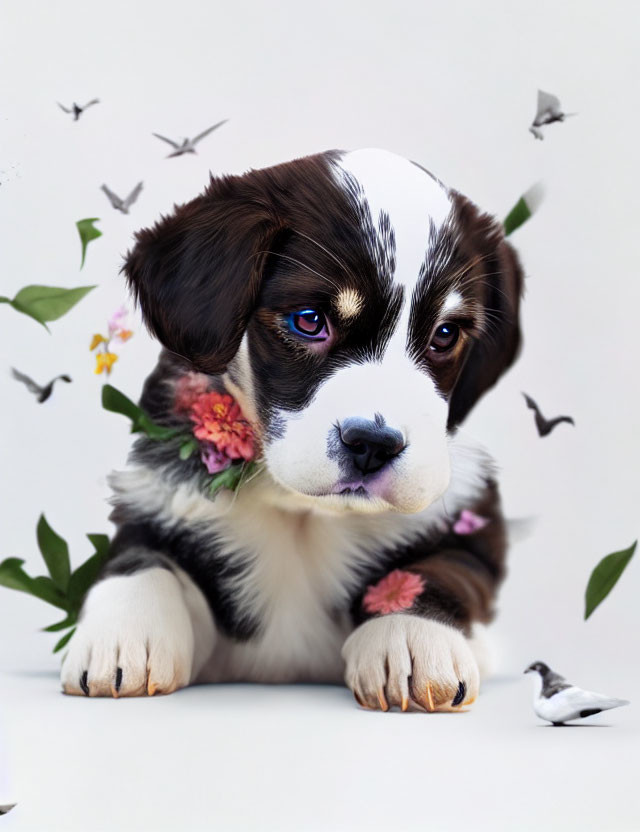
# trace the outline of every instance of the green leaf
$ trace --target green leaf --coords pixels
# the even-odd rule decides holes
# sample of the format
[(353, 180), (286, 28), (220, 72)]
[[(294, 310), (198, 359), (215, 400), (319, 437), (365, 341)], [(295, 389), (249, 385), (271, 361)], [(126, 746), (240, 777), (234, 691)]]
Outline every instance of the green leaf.
[(198, 442), (194, 438), (190, 438), (183, 442), (180, 447), (179, 456), (181, 460), (185, 460), (191, 457), (198, 447)]
[(503, 224), (505, 236), (509, 236), (514, 231), (526, 222), (532, 215), (532, 214), (524, 198), (521, 197), (506, 217)]
[(67, 542), (62, 538), (49, 526), (43, 513), (38, 520), (37, 533), (38, 546), (47, 566), (50, 575), (55, 585), (63, 592), (67, 590), (71, 569)]
[(58, 652), (63, 649), (70, 640), (75, 632), (76, 628), (74, 627), (60, 639), (55, 646), (53, 650), (54, 654)]
[(101, 553), (97, 553), (92, 556), (73, 572), (70, 579), (67, 594), (70, 610), (79, 611), (81, 605), (87, 592), (96, 581), (101, 568), (106, 559), (106, 555)]
[(86, 218), (76, 222), (76, 224), (81, 241), (82, 249), (81, 269), (83, 268), (85, 260), (87, 246), (89, 242), (102, 236), (102, 232), (94, 227), (93, 223), (99, 221), (99, 218)]
[(44, 632), (55, 632), (63, 630), (76, 624), (77, 619), (75, 614), (71, 614), (61, 621), (57, 623), (44, 628), (43, 629)]
[(46, 326), (45, 322), (57, 320), (65, 314), (92, 290), (96, 286), (86, 286), (69, 289), (64, 288), (38, 285), (30, 285), (21, 289), (10, 303), (18, 311), (30, 316), (40, 323)]
[(8, 558), (0, 564), (0, 585), (30, 594), (52, 605), (67, 611), (67, 600), (50, 578), (44, 576), (33, 578), (26, 573), (22, 567), (24, 561), (17, 558)]
[(143, 432), (150, 438), (160, 440), (166, 440), (178, 435), (181, 431), (176, 428), (168, 428), (158, 425), (137, 405), (119, 390), (109, 384), (105, 384), (102, 389), (102, 406), (106, 410), (124, 415), (132, 421), (131, 432)]
[(87, 537), (94, 547), (96, 553), (102, 555), (106, 560), (110, 544), (109, 536), (105, 534), (87, 534)]
[(250, 462), (239, 465), (233, 464), (225, 470), (213, 476), (208, 487), (208, 492), (211, 497), (215, 496), (222, 487), (234, 491), (241, 485), (242, 481), (247, 479), (256, 468), (256, 463)]
[(631, 546), (624, 550), (615, 552), (604, 557), (593, 570), (588, 583), (585, 596), (585, 620), (589, 618), (592, 613), (604, 600), (614, 587), (634, 554), (637, 544), (637, 539)]

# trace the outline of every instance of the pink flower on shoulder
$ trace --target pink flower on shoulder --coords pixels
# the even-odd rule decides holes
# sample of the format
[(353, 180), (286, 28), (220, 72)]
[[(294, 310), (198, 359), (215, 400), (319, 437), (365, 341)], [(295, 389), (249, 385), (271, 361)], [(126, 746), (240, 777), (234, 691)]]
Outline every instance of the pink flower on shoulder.
[(216, 392), (201, 394), (193, 403), (190, 412), (190, 417), (195, 426), (192, 431), (198, 440), (210, 443), (232, 460), (237, 459), (252, 460), (255, 455), (255, 441), (252, 427), (245, 418), (238, 403), (229, 395)]
[(453, 528), (454, 533), (461, 535), (470, 535), (482, 529), (489, 523), (489, 519), (481, 516), (469, 510), (464, 509), (460, 514), (458, 520), (454, 523)]
[(363, 599), (363, 606), (366, 612), (385, 614), (396, 612), (408, 609), (412, 606), (415, 600), (424, 590), (424, 579), (417, 574), (403, 570), (397, 569), (392, 571), (375, 585), (369, 587)]
[(193, 372), (188, 372), (180, 377), (175, 384), (175, 393), (174, 408), (177, 413), (184, 414), (188, 414), (196, 400), (203, 394), (207, 392), (208, 386), (208, 377), (204, 374)]

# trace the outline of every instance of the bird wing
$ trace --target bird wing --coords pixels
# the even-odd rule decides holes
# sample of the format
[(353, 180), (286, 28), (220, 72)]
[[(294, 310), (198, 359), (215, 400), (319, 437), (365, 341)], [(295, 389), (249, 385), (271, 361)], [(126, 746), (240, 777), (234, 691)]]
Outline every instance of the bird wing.
[(529, 127), (529, 131), (533, 134), (535, 138), (540, 140), (544, 140), (544, 136), (541, 130), (536, 125), (535, 127), (533, 124)]
[(576, 686), (573, 686), (558, 693), (553, 699), (562, 699), (562, 704), (568, 707), (573, 707), (577, 711), (595, 709), (605, 710), (629, 704), (628, 700), (611, 697), (582, 689)]
[(107, 196), (111, 203), (114, 208), (119, 209), (123, 207), (123, 200), (116, 194), (112, 191), (104, 184), (101, 187), (101, 188)]
[(546, 421), (549, 431), (553, 429), (557, 424), (564, 422), (575, 425), (573, 418), (569, 416), (559, 416)]
[(179, 144), (168, 138), (156, 133), (152, 133), (152, 135), (162, 140), (170, 145), (174, 148), (177, 149), (179, 148)]
[(560, 115), (562, 112), (560, 101), (558, 97), (552, 94), (539, 90), (538, 95), (537, 109), (536, 118), (548, 112), (552, 113), (554, 115)]
[(67, 108), (59, 102), (57, 102), (58, 106), (66, 113), (68, 113), (68, 114), (72, 112), (72, 110)]
[(71, 383), (72, 379), (69, 375), (65, 374), (60, 374), (62, 375), (57, 376), (53, 381), (61, 380), (67, 383)]
[(40, 394), (43, 388), (40, 387), (35, 381), (25, 374), (19, 371), (14, 368), (11, 368), (12, 376), (17, 380), (23, 383), (31, 393), (36, 394)]
[(529, 396), (523, 392), (524, 397), (528, 408), (533, 410), (537, 413), (540, 411), (535, 401)]
[(217, 129), (229, 120), (225, 119), (217, 123), (204, 131), (191, 140), (191, 144), (194, 145), (212, 132)]
[(131, 206), (137, 199), (141, 192), (143, 188), (143, 183), (141, 180), (127, 197), (124, 201), (123, 207), (127, 208)]
[(91, 100), (81, 108), (83, 110), (95, 104), (99, 103), (99, 99), (96, 98)]

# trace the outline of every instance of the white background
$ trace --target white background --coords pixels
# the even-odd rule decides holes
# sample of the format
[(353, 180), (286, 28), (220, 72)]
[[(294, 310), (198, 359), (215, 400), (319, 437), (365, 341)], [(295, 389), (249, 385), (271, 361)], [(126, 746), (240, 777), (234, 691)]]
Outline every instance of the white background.
[[(529, 185), (542, 179), (548, 194), (537, 215), (513, 237), (528, 273), (523, 318), (526, 345), (518, 364), (472, 415), (465, 427), (498, 458), (507, 516), (538, 518), (529, 537), (514, 544), (495, 631), (503, 655), (499, 675), (466, 717), (360, 713), (340, 688), (199, 688), (154, 701), (85, 701), (59, 696), (52, 636), (39, 633), (58, 613), (27, 597), (0, 588), (0, 802), (20, 802), (0, 823), (15, 830), (189, 829), (272, 830), (639, 829), (637, 705), (594, 719), (608, 728), (542, 730), (530, 707), (530, 679), (520, 673), (531, 660), (544, 659), (577, 683), (637, 701), (639, 564), (636, 560), (593, 619), (582, 622), (584, 588), (591, 569), (605, 553), (628, 546), (638, 535), (639, 472), (637, 319), (640, 302), (638, 212), (638, 5), (634, 2), (344, 2), (117, 2), (5, 0), (0, 14), (2, 96), (0, 100), (0, 294), (12, 295), (26, 283), (99, 286), (48, 334), (37, 323), (0, 305), (0, 557), (23, 556), (32, 571), (41, 569), (34, 529), (41, 510), (69, 541), (76, 564), (90, 553), (83, 534), (108, 530), (105, 475), (124, 461), (129, 443), (126, 419), (101, 411), (89, 340), (126, 296), (118, 271), (134, 231), (203, 189), (209, 173), (238, 172), (329, 148), (385, 147), (419, 162), (501, 218)], [(111, 381), (135, 399), (158, 350), (137, 325), (136, 335), (122, 350)], [(555, 93), (576, 117), (548, 128), (541, 143), (526, 130), (534, 114), (538, 86)], [(12, 364), (41, 381), (65, 371), (75, 379), (42, 407), (7, 375)], [(152, 131), (175, 137), (195, 134), (224, 117), (230, 122), (201, 143), (199, 155), (170, 159)], [(539, 440), (520, 393), (533, 394), (547, 414), (571, 413), (577, 422)], [(112, 210), (98, 186), (103, 182), (123, 196), (142, 178), (145, 190), (127, 218)], [(82, 273), (75, 221), (96, 216), (105, 235), (90, 245)], [(76, 124), (55, 104), (101, 98)]]

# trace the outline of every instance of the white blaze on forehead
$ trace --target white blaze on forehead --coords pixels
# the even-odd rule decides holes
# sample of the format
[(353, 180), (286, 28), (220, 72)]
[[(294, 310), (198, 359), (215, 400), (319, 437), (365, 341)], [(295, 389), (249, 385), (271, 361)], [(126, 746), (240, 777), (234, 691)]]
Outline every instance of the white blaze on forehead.
[(404, 286), (404, 301), (400, 319), (388, 349), (394, 352), (405, 351), (412, 294), (420, 275), (420, 271), (428, 251), (431, 227), (440, 228), (450, 214), (453, 206), (447, 190), (423, 170), (404, 158), (384, 150), (365, 149), (346, 153), (337, 163), (337, 178), (341, 181), (341, 174), (349, 174), (356, 179), (370, 208), (373, 224), (377, 229), (380, 212), (386, 212), (395, 238), (395, 270), (393, 276), (394, 283)]
[(346, 153), (337, 163), (339, 169), (353, 176), (359, 183), (371, 210), (373, 225), (377, 228), (380, 212), (388, 213), (396, 244), (396, 269), (393, 277), (395, 282), (405, 285), (410, 292), (416, 282), (427, 251), (431, 222), (438, 228), (444, 223), (452, 208), (448, 193), (439, 183), (407, 159), (387, 151), (375, 149), (365, 149)]

